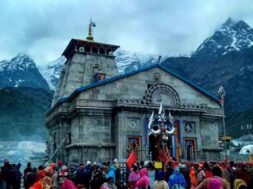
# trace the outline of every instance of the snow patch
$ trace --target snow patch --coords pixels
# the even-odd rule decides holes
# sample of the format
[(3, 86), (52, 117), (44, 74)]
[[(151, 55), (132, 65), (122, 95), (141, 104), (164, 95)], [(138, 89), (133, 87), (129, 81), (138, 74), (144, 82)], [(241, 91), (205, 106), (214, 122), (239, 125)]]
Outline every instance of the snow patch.
[(46, 154), (46, 145), (44, 142), (32, 141), (0, 141), (0, 162), (3, 162), (4, 158), (10, 161), (10, 163), (21, 163), (22, 165), (21, 169), (24, 169), (27, 162), (30, 161), (32, 162), (33, 166), (37, 166), (41, 164)]
[(239, 154), (253, 154), (253, 145), (245, 145), (247, 146), (243, 146), (240, 151)]
[(43, 143), (31, 141), (22, 141), (21, 143), (20, 141), (17, 147), (17, 150), (28, 154), (35, 153), (45, 153), (46, 147), (47, 146)]
[(39, 66), (38, 69), (41, 74), (47, 82), (50, 88), (50, 89), (55, 90), (56, 84), (56, 80), (58, 81), (59, 78), (65, 62), (66, 60), (66, 58), (62, 56), (63, 57), (60, 57), (54, 61), (48, 63), (44, 66)]

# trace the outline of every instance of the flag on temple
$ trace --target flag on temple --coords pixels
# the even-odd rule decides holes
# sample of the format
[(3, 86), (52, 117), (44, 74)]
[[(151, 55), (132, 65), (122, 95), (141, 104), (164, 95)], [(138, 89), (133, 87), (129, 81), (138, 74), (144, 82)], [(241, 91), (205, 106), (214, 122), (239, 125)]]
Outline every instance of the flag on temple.
[(126, 162), (128, 168), (131, 169), (132, 167), (132, 165), (135, 161), (136, 163), (136, 155), (134, 151), (132, 152), (131, 152)]
[(95, 23), (91, 21), (90, 24), (92, 27), (96, 27), (96, 24)]

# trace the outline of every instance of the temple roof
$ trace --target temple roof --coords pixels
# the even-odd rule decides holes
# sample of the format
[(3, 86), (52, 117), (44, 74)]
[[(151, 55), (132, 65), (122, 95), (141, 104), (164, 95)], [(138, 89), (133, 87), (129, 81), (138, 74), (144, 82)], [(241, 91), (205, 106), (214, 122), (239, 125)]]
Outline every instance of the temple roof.
[(109, 78), (107, 79), (94, 82), (76, 89), (70, 96), (66, 97), (63, 98), (57, 101), (57, 102), (52, 109), (57, 106), (63, 103), (63, 102), (67, 102), (73, 99), (79, 94), (84, 91), (100, 86), (105, 85), (112, 82), (140, 73), (144, 71), (146, 71), (150, 70), (154, 68), (159, 68), (166, 72), (170, 74), (189, 85), (206, 96), (213, 100), (217, 103), (219, 103), (219, 99), (218, 98), (213, 96), (210, 94), (205, 90), (196, 85), (190, 81), (177, 74), (165, 67), (159, 64), (153, 64), (155, 65), (148, 66), (143, 68), (139, 70), (137, 70), (124, 74), (123, 74)]
[[(64, 56), (67, 58), (74, 52), (89, 53), (94, 53), (101, 54), (109, 56), (112, 56), (112, 52), (114, 52), (120, 46), (108, 44), (96, 42), (85, 40), (75, 39), (71, 39), (71, 40), (62, 54)], [(101, 53), (99, 53), (99, 49), (101, 49)], [(96, 53), (95, 51), (92, 51), (96, 49)]]

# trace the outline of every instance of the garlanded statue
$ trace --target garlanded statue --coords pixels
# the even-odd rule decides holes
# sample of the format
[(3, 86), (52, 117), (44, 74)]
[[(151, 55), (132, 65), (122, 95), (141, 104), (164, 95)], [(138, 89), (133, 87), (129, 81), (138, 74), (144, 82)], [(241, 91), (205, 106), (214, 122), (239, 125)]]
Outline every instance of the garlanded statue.
[(171, 161), (171, 153), (170, 149), (171, 135), (173, 135), (175, 131), (174, 123), (174, 119), (169, 111), (168, 120), (168, 122), (166, 116), (166, 115), (163, 109), (162, 103), (161, 102), (158, 114), (158, 121), (155, 122), (154, 116), (154, 112), (153, 111), (149, 121), (148, 127), (149, 131), (149, 137), (153, 137), (155, 139), (151, 141), (155, 144), (151, 144), (149, 145), (154, 146), (150, 148), (152, 152), (152, 159), (156, 161), (159, 161), (165, 163)]

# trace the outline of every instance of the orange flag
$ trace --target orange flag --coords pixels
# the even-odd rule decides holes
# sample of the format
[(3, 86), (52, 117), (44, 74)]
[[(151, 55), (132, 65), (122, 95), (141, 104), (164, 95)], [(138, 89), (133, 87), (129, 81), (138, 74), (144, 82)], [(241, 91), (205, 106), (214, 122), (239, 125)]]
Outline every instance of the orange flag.
[(132, 165), (135, 161), (136, 163), (136, 155), (134, 151), (132, 152), (131, 153), (128, 158), (126, 162), (128, 168), (131, 169), (132, 167)]

